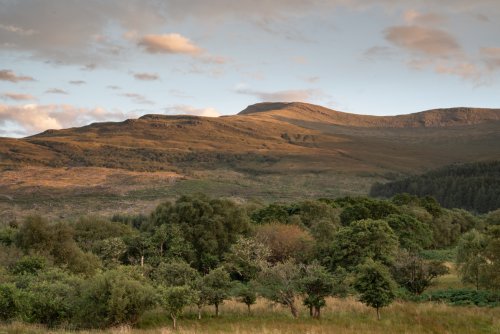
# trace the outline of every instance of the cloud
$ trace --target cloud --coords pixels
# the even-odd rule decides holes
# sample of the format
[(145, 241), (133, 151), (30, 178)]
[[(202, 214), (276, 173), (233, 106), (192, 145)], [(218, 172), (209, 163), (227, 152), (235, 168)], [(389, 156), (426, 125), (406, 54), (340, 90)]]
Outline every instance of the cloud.
[(96, 36), (107, 35), (111, 29), (124, 30), (146, 30), (158, 27), (165, 23), (165, 16), (161, 9), (162, 5), (155, 0), (127, 0), (126, 5), (119, 5), (114, 1), (91, 0), (81, 1), (70, 1), (48, 0), (43, 1), (29, 0), (21, 1), (1, 1), (0, 21), (2, 25), (0, 29), (0, 39), (3, 43), (0, 47), (18, 52), (27, 52), (33, 57), (44, 60), (49, 60), (64, 64), (75, 64), (102, 63), (109, 62), (110, 46), (116, 39), (110, 41), (96, 38)]
[(197, 108), (192, 106), (186, 105), (174, 105), (166, 108), (165, 109), (166, 112), (170, 114), (176, 114), (191, 115), (209, 117), (219, 117), (220, 113), (215, 109), (211, 107), (205, 108)]
[(148, 99), (144, 96), (140, 94), (134, 93), (125, 93), (120, 95), (130, 98), (134, 103), (140, 104), (144, 104), (151, 105), (155, 104), (154, 102)]
[(5, 31), (13, 33), (24, 36), (30, 36), (36, 34), (37, 32), (31, 29), (25, 29), (21, 27), (13, 25), (8, 25), (0, 24), (0, 29)]
[[(438, 74), (453, 75), (479, 84), (483, 81), (486, 74), (485, 69), (466, 53), (453, 36), (443, 30), (414, 25), (407, 26), (396, 26), (390, 27), (384, 31), (386, 40), (402, 50), (407, 52), (409, 56), (406, 64), (411, 68), (417, 70), (431, 69)], [(407, 16), (419, 16), (419, 13), (406, 13), (406, 17), (407, 21), (413, 22), (417, 19)]]
[(320, 90), (316, 89), (285, 90), (272, 92), (259, 91), (246, 88), (239, 88), (235, 90), (239, 94), (254, 96), (260, 100), (266, 102), (291, 102), (312, 101), (324, 98), (326, 94)]
[(490, 70), (493, 70), (500, 69), (500, 47), (483, 47), (485, 48), (481, 48), (480, 52), (483, 59), (485, 63)]
[[(107, 111), (102, 108), (87, 109), (83, 108), (79, 108), (69, 105), (48, 105), (28, 104), (20, 106), (4, 105), (0, 105), (0, 132), (9, 133), (9, 123), (23, 130), (21, 135), (31, 135), (49, 129), (58, 129), (85, 125), (89, 123), (98, 121), (121, 120), (131, 116), (120, 111)], [(8, 126), (7, 129), (2, 127)]]
[(394, 51), (392, 48), (384, 46), (374, 46), (367, 49), (363, 52), (362, 57), (368, 60), (373, 60), (377, 59), (384, 58), (386, 59), (394, 56)]
[(385, 30), (385, 38), (390, 42), (400, 48), (427, 56), (442, 57), (449, 57), (461, 53), (461, 48), (457, 41), (449, 34), (443, 30), (412, 25), (413, 26), (393, 26)]
[(153, 34), (144, 36), (139, 39), (138, 44), (139, 46), (144, 48), (146, 52), (153, 53), (180, 54), (198, 55), (201, 54), (202, 50), (201, 48), (195, 45), (187, 38), (179, 34), (175, 33), (170, 34), (156, 35)]
[(308, 59), (306, 57), (302, 56), (295, 56), (291, 58), (291, 61), (296, 64), (304, 65), (308, 63)]
[(18, 101), (35, 100), (36, 100), (36, 97), (33, 96), (28, 94), (18, 93), (6, 93), (2, 95), (5, 98)]
[(311, 77), (306, 77), (302, 79), (305, 81), (311, 83), (317, 83), (321, 78), (318, 76), (309, 76)]
[(81, 85), (86, 84), (86, 81), (80, 80), (73, 80), (68, 82), (71, 84), (74, 85)]
[(121, 87), (114, 85), (108, 85), (107, 88), (113, 90), (120, 90), (121, 88)]
[(56, 88), (52, 88), (45, 91), (46, 94), (57, 94), (66, 95), (69, 93), (61, 89)]
[(135, 73), (134, 76), (137, 80), (148, 81), (152, 81), (159, 80), (159, 76), (157, 74), (149, 73)]
[(33, 78), (28, 76), (16, 75), (13, 71), (9, 70), (0, 70), (0, 80), (4, 81), (8, 81), (16, 83), (22, 81), (34, 81), (34, 79)]
[(167, 92), (169, 92), (169, 94), (175, 97), (180, 98), (192, 98), (194, 97), (181, 90), (175, 89), (171, 89)]
[(441, 24), (445, 21), (445, 17), (436, 13), (422, 13), (416, 10), (412, 9), (405, 12), (403, 16), (407, 24), (414, 25), (414, 24), (426, 26), (429, 25), (437, 25)]

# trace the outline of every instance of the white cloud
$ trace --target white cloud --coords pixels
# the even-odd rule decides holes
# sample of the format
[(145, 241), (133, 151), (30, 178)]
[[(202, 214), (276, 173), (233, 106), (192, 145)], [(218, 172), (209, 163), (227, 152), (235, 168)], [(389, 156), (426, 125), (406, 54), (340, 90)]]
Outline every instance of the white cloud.
[(107, 111), (102, 108), (87, 109), (83, 108), (79, 108), (69, 105), (48, 105), (28, 104), (20, 106), (4, 105), (0, 105), (0, 132), (10, 132), (4, 128), (8, 123), (12, 123), (23, 130), (23, 135), (31, 135), (49, 129), (58, 129), (85, 125), (89, 123), (97, 121), (122, 120), (132, 115), (125, 114), (119, 111)]
[(214, 108), (210, 107), (206, 108), (197, 108), (192, 106), (186, 105), (175, 105), (165, 108), (165, 110), (170, 114), (175, 114), (192, 115), (210, 117), (219, 117), (220, 113)]

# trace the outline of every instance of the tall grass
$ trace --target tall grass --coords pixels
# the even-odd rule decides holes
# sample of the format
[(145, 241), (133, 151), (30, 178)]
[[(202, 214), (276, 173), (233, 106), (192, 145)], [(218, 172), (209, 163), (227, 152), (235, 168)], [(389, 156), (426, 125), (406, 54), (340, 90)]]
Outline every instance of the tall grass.
[[(251, 316), (247, 314), (245, 305), (230, 300), (221, 306), (221, 314), (219, 318), (213, 317), (213, 308), (205, 307), (202, 320), (196, 320), (195, 309), (188, 309), (179, 321), (179, 331), (173, 332), (169, 317), (160, 310), (149, 311), (141, 319), (136, 329), (126, 326), (104, 330), (80, 331), (79, 334), (87, 333), (92, 334), (102, 333), (117, 334), (165, 334), (169, 333), (192, 334), (230, 333), (239, 334), (261, 333), (266, 334), (294, 334), (298, 333), (317, 334), (337, 333), (342, 334), (366, 333), (374, 334), (413, 333), (471, 333), (500, 333), (500, 308), (456, 307), (435, 303), (422, 303), (396, 302), (382, 310), (382, 320), (377, 321), (374, 310), (352, 299), (328, 299), (328, 302), (320, 320), (310, 319), (305, 308), (301, 309), (301, 315), (298, 320), (292, 318), (288, 310), (271, 304), (262, 298), (253, 307)], [(43, 327), (16, 323), (0, 326), (0, 333), (31, 333), (35, 334), (48, 333), (73, 333), (62, 329), (50, 331)]]

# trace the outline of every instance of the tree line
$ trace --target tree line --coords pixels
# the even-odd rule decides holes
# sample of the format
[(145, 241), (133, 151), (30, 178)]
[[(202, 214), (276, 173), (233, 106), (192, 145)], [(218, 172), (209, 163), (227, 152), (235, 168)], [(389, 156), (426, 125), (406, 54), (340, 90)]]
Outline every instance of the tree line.
[(477, 289), (499, 291), (500, 215), (498, 211), (485, 216), (475, 216), (463, 210), (446, 210), (430, 197), (421, 198), (405, 194), (395, 196), (390, 200), (380, 200), (366, 197), (310, 200), (301, 202), (264, 204), (251, 202), (240, 204), (221, 198), (215, 199), (199, 194), (161, 203), (150, 215), (115, 215), (110, 219), (99, 217), (84, 217), (74, 222), (50, 222), (39, 216), (30, 217), (21, 223), (11, 222), (0, 226), (0, 321), (19, 320), (69, 328), (102, 328), (123, 324), (135, 324), (146, 310), (161, 308), (171, 318), (174, 328), (185, 307), (195, 306), (201, 319), (203, 306), (212, 305), (215, 316), (219, 316), (221, 303), (232, 297), (246, 305), (249, 312), (259, 296), (288, 308), (292, 317), (298, 317), (302, 303), (312, 318), (319, 318), (328, 297), (354, 295), (362, 302), (374, 308), (379, 318), (381, 309), (395, 299), (421, 295), (436, 278), (448, 271), (442, 260), (426, 260), (423, 254), (430, 249), (456, 247), (459, 272), (464, 282), (472, 282)]
[(447, 166), (437, 170), (422, 174), (383, 184), (378, 182), (372, 186), (370, 193), (371, 196), (388, 198), (400, 193), (407, 193), (419, 196), (434, 196), (445, 208), (462, 208), (466, 210), (481, 213), (485, 213), (496, 209), (500, 207), (500, 167), (500, 161), (489, 161)]

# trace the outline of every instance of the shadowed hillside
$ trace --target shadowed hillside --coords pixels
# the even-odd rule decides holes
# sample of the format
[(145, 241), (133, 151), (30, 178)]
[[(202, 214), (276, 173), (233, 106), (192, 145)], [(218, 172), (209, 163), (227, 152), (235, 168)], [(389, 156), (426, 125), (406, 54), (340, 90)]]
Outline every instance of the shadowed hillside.
[[(214, 118), (191, 116), (146, 115), (140, 118), (117, 122), (94, 123), (84, 127), (58, 130), (49, 130), (34, 136), (21, 139), (0, 138), (0, 167), (2, 171), (0, 204), (13, 204), (11, 198), (24, 208), (43, 198), (71, 198), (83, 194), (92, 202), (92, 194), (111, 196), (100, 202), (104, 208), (108, 199), (110, 203), (123, 202), (126, 198), (149, 207), (153, 201), (185, 192), (206, 191), (219, 195), (266, 199), (280, 199), (321, 196), (331, 196), (366, 193), (375, 181), (384, 182), (398, 176), (422, 172), (453, 163), (495, 159), (500, 159), (500, 109), (477, 109), (467, 108), (439, 109), (398, 116), (370, 116), (345, 113), (306, 103), (261, 103), (248, 107), (237, 115)], [(70, 185), (61, 188), (54, 177), (69, 179), (76, 169), (83, 174), (86, 168), (99, 168), (112, 171), (102, 174), (109, 176), (89, 186)], [(41, 173), (32, 172), (38, 168), (45, 171)], [(155, 173), (166, 173), (158, 178)], [(79, 196), (75, 203), (82, 203)]]

